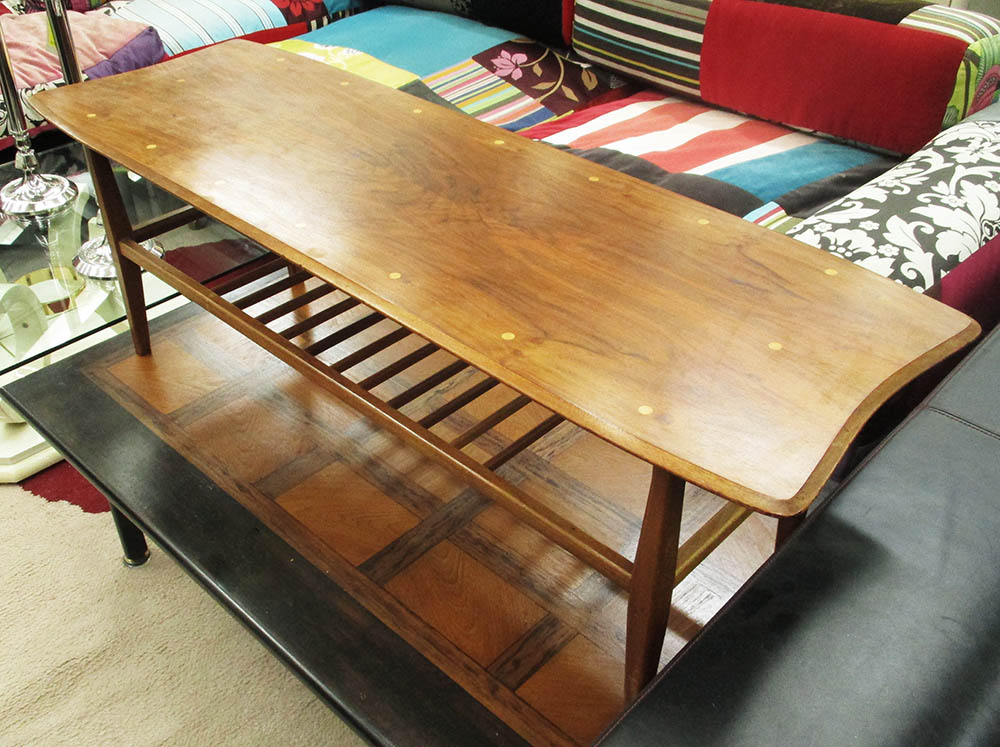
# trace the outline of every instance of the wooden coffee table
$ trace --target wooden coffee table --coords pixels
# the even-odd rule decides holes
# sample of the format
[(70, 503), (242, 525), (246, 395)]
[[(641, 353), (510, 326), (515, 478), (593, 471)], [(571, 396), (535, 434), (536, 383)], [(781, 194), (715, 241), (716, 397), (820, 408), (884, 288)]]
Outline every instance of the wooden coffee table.
[[(151, 351), (138, 273), (147, 269), (388, 429), (407, 439), (629, 592), (625, 688), (630, 699), (656, 672), (673, 586), (753, 510), (788, 518), (803, 515), (870, 414), (904, 383), (976, 338), (979, 326), (962, 314), (840, 259), (657, 187), (296, 55), (237, 40), (143, 70), (37, 94), (32, 103), (44, 117), (86, 145), (124, 285), (136, 352)], [(579, 529), (572, 521), (496, 475), (497, 468), (564, 420), (575, 423), (651, 464), (652, 480), (634, 562)], [(140, 248), (139, 242), (190, 219), (199, 210), (251, 237), (273, 252), (273, 260), (236, 283), (210, 290)], [(107, 161), (112, 158), (194, 206), (140, 227), (129, 223)], [(530, 401), (546, 407), (552, 415), (501, 452), (479, 462), (462, 448)], [(446, 442), (433, 427), (499, 382), (523, 394), (457, 438)], [(684, 481), (694, 482), (731, 502), (678, 549)], [(399, 412), (410, 402), (471, 365), (488, 377), (417, 421)], [(460, 360), (390, 398), (375, 397), (374, 388), (440, 348)], [(426, 343), (378, 372), (352, 379), (350, 369), (413, 334)], [(338, 345), (388, 317), (401, 327), (340, 357)], [(370, 311), (350, 324), (337, 325), (338, 316), (361, 305)], [(347, 300), (325, 301), (336, 289), (349, 295)], [(292, 289), (292, 300), (272, 301)]]

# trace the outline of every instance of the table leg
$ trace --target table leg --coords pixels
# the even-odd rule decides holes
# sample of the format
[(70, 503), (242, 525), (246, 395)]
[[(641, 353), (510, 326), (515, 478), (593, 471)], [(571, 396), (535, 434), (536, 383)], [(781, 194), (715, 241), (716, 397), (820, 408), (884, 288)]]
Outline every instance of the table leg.
[(789, 516), (779, 517), (777, 527), (775, 542), (775, 550), (780, 549), (787, 540), (801, 524), (805, 517), (807, 512), (803, 511), (801, 513)]
[(111, 512), (124, 552), (123, 559), (124, 565), (132, 567), (142, 565), (149, 559), (148, 545), (142, 531), (115, 507), (111, 505)]
[(137, 355), (149, 355), (151, 348), (140, 267), (122, 255), (119, 248), (119, 242), (125, 239), (134, 239), (134, 229), (128, 217), (127, 211), (110, 163), (107, 158), (85, 147), (86, 159), (102, 213), (104, 225), (121, 286), (134, 349)]
[(625, 681), (625, 702), (631, 702), (656, 674), (668, 621), (676, 569), (685, 481), (660, 467), (654, 467), (632, 575), (627, 615)]

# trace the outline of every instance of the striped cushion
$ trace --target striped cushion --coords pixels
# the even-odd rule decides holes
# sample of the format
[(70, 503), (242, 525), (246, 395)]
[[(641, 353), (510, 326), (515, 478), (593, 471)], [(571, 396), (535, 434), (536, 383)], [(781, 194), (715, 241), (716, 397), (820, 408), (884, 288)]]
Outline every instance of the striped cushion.
[[(758, 203), (748, 206), (747, 211), (776, 200), (789, 207), (793, 202), (780, 199), (810, 183), (814, 192), (820, 189), (816, 183), (880, 160), (873, 152), (835, 143), (786, 127), (718, 109), (692, 100), (647, 90), (622, 100), (588, 108), (526, 131), (525, 136), (579, 152), (601, 150), (639, 158), (669, 173), (701, 176), (736, 187), (758, 199)], [(821, 199), (838, 196), (826, 189)], [(794, 195), (796, 207), (802, 203), (803, 195)]]
[(541, 103), (502, 78), (489, 71), (472, 58), (424, 78), (424, 82), (437, 94), (471, 116), (509, 130), (517, 131), (554, 118), (555, 114)]
[(115, 11), (119, 17), (143, 22), (157, 29), (166, 50), (171, 55), (187, 50), (261, 30), (285, 25), (285, 19), (276, 5), (270, 0), (133, 0)]
[(913, 153), (941, 130), (1000, 97), (1000, 22), (984, 14), (932, 4), (927, 0), (576, 0), (573, 43), (578, 54), (606, 68), (740, 112), (899, 153)]
[[(112, 12), (122, 18), (141, 22), (156, 29), (168, 54), (175, 55), (181, 52), (263, 30), (283, 27), (294, 21), (314, 22), (327, 17), (328, 11), (321, 0), (299, 0), (293, 3), (288, 0), (131, 0), (125, 3), (111, 3)], [(346, 7), (346, 2), (334, 3)]]
[(967, 116), (986, 107), (1000, 95), (1000, 21), (980, 13), (933, 5), (918, 10), (907, 16), (900, 24), (953, 37), (969, 44), (958, 72), (955, 88), (945, 113), (944, 126), (950, 126)]
[(629, 0), (576, 0), (572, 45), (580, 55), (606, 67), (661, 86), (695, 96), (700, 95), (700, 69), (702, 42), (710, 0), (653, 0), (649, 2), (633, 2)]

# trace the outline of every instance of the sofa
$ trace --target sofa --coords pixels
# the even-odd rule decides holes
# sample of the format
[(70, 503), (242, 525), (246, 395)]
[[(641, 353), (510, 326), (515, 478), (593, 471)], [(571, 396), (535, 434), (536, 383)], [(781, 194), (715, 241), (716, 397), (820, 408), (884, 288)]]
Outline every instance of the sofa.
[[(102, 36), (99, 22), (119, 24), (116, 40), (141, 31), (144, 55), (111, 51), (109, 42), (80, 64), (91, 77), (120, 72), (236, 36), (267, 42), (351, 71), (670, 189), (847, 259), (970, 314), (988, 331), (1000, 318), (995, 298), (1000, 272), (1000, 106), (1000, 21), (987, 15), (917, 0), (720, 0), (637, 3), (603, 0), (413, 0), (397, 5), (357, 0), (113, 0), (85, 13), (71, 13), (78, 49)], [(32, 125), (44, 124), (30, 111), (30, 93), (61, 81), (21, 79)], [(20, 0), (19, 10), (37, 10), (41, 0)], [(63, 0), (82, 11), (96, 0)], [(35, 46), (44, 46), (40, 22), (35, 19)], [(23, 66), (14, 49), (15, 72)]]
[(518, 2), (411, 0), (404, 5), (367, 4), (349, 17), (281, 44), (288, 49), (336, 65), (660, 185), (835, 254), (969, 313), (988, 329), (996, 323), (1000, 309), (995, 298), (1000, 269), (1000, 109), (993, 106), (1000, 84), (1000, 22), (986, 15), (913, 0), (774, 0), (687, 0), (683, 2), (624, 3), (613, 0)]
[[(169, 57), (233, 38), (244, 38), (265, 42), (293, 37), (326, 24), (346, 8), (349, 0), (170, 0), (164, 3), (157, 0), (63, 0), (84, 79), (97, 78), (129, 71), (157, 63)], [(39, 91), (64, 85), (63, 75), (55, 49), (50, 43), (44, 0), (7, 0), (0, 4), (0, 25), (10, 58), (16, 86), (20, 94), (30, 134), (35, 135), (51, 129), (31, 106), (31, 97)], [(5, 103), (0, 100), (0, 148), (8, 148), (13, 142), (9, 132)]]
[(665, 669), (635, 703), (605, 734), (599, 744), (611, 746), (676, 745), (894, 745), (997, 744), (1000, 734), (997, 639), (998, 632), (996, 541), (1000, 518), (1000, 334), (995, 330), (809, 519)]

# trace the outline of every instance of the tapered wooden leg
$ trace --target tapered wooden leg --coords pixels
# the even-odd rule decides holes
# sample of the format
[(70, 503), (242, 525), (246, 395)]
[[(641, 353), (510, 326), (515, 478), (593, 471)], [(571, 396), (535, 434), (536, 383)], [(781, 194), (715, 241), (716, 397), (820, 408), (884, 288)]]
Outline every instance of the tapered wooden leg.
[(628, 704), (656, 674), (668, 621), (676, 568), (685, 481), (660, 467), (654, 467), (632, 575), (627, 615), (625, 682), (625, 697)]
[(132, 567), (144, 564), (149, 557), (148, 545), (142, 531), (115, 507), (111, 505), (111, 512), (123, 549), (123, 561), (125, 565)]
[(801, 524), (807, 514), (804, 510), (803, 512), (791, 516), (779, 517), (777, 527), (775, 542), (775, 550), (780, 549), (787, 540)]
[(102, 213), (104, 225), (121, 286), (134, 349), (138, 355), (149, 355), (151, 348), (140, 266), (121, 255), (118, 243), (125, 239), (134, 239), (134, 230), (129, 218), (110, 163), (107, 158), (89, 149), (84, 149), (88, 165)]

